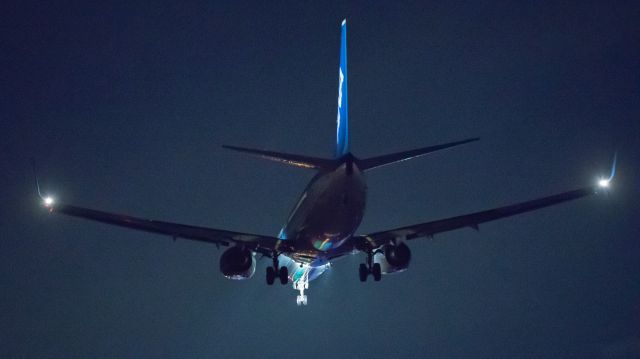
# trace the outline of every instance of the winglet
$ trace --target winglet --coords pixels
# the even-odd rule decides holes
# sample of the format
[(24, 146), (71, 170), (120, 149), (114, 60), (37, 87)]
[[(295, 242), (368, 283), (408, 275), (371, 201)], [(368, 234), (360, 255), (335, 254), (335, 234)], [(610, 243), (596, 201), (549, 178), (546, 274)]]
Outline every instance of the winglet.
[(42, 200), (43, 196), (40, 189), (39, 180), (37, 175), (35, 159), (33, 158), (31, 158), (31, 162), (34, 179), (36, 190), (38, 195)]
[(35, 159), (32, 158), (31, 161), (34, 178), (35, 185), (36, 187), (36, 191), (38, 196), (41, 200), (44, 206), (48, 208), (51, 212), (53, 206), (55, 202), (53, 197), (52, 196), (44, 195), (42, 194), (37, 174), (36, 167)]
[(611, 171), (610, 176), (608, 180), (610, 181), (615, 177), (617, 162), (617, 150), (614, 154), (613, 158)]

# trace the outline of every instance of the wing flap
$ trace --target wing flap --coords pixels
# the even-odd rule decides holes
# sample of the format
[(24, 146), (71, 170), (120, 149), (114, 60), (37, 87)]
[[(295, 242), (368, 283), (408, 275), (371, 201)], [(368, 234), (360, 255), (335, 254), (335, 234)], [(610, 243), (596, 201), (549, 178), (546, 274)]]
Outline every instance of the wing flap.
[(140, 218), (126, 215), (107, 212), (60, 203), (55, 205), (47, 206), (50, 212), (63, 214), (127, 228), (139, 230), (159, 234), (163, 234), (168, 235), (174, 238), (181, 238), (217, 244), (227, 246), (232, 243), (244, 245), (254, 251), (270, 256), (277, 244), (279, 240), (274, 237), (230, 231), (181, 224), (147, 219)]
[(395, 229), (373, 233), (362, 237), (373, 246), (377, 247), (399, 238), (404, 238), (408, 240), (423, 237), (429, 237), (436, 234), (462, 228), (469, 227), (477, 229), (480, 224), (491, 221), (512, 216), (588, 196), (597, 193), (597, 187), (589, 186), (541, 198), (487, 210), (433, 221), (409, 226), (401, 227)]

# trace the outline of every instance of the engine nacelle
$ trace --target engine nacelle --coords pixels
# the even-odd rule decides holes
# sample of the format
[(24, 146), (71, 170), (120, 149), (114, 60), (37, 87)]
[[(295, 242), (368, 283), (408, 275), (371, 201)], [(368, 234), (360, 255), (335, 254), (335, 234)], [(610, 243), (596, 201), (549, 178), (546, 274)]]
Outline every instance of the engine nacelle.
[(378, 253), (374, 255), (374, 263), (380, 263), (382, 273), (387, 274), (404, 271), (408, 268), (411, 258), (411, 252), (408, 246), (404, 242), (397, 245), (389, 244), (382, 246), (382, 253)]
[(254, 255), (250, 250), (236, 246), (228, 249), (223, 253), (220, 259), (220, 270), (226, 278), (236, 280), (242, 280), (251, 278), (254, 275), (256, 267), (256, 261)]

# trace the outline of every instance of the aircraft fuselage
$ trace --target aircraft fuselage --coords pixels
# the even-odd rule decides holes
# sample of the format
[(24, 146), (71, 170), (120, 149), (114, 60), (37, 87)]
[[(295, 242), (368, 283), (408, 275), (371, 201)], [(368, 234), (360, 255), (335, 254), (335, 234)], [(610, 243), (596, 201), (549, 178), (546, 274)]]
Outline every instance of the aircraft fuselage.
[(288, 221), (280, 233), (279, 237), (295, 248), (295, 255), (290, 256), (294, 261), (310, 265), (314, 267), (326, 264), (332, 251), (336, 250), (355, 232), (362, 220), (366, 203), (366, 185), (364, 176), (353, 161), (346, 161), (330, 172), (321, 172), (313, 178), (303, 193), (292, 211)]

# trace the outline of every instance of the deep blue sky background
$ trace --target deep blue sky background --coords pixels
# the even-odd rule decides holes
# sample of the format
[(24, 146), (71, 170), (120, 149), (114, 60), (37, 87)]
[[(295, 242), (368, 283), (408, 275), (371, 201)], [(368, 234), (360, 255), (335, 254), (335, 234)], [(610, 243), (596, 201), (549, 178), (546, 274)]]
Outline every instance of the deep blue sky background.
[[(636, 2), (450, 2), (360, 3), (184, 2), (19, 2), (0, 4), (0, 357), (278, 357), (579, 358), (640, 358), (640, 200), (638, 161), (640, 150), (640, 4)], [(213, 246), (162, 237), (44, 213), (34, 195), (28, 159), (36, 156), (45, 188), (66, 202), (147, 217), (249, 232), (276, 234), (312, 173), (224, 151), (220, 144), (233, 144), (320, 156), (332, 155), (336, 111), (339, 23), (348, 17), (350, 124), (353, 153), (363, 157), (477, 136), (481, 142), (369, 173), (369, 207), (360, 232), (380, 230), (507, 204), (582, 186), (607, 172), (613, 151), (619, 150), (619, 175), (610, 196), (598, 196), (482, 226), (479, 233), (466, 229), (411, 243), (414, 257), (410, 270), (375, 283), (360, 283), (357, 278), (358, 256), (338, 261), (329, 274), (310, 284), (308, 308), (297, 308), (292, 288), (265, 286), (262, 260), (253, 281), (226, 281), (218, 271), (219, 250)]]

